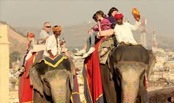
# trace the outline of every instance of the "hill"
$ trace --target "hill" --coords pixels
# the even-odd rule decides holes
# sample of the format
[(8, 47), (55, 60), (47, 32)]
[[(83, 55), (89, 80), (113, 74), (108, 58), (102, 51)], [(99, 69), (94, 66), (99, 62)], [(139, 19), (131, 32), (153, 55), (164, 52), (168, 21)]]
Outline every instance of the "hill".
[(21, 58), (22, 54), (26, 53), (25, 52), (27, 43), (27, 38), (22, 35), (22, 34), (18, 32), (13, 28), (9, 25), (4, 22), (0, 22), (0, 24), (4, 24), (8, 25), (8, 37), (10, 44), (10, 54), (17, 53)]
[[(70, 50), (74, 48), (78, 48), (82, 47), (85, 43), (87, 38), (88, 38), (89, 34), (88, 36), (87, 31), (95, 24), (93, 23), (81, 23), (83, 24), (75, 25), (67, 26), (63, 27), (63, 29), (61, 37), (64, 37), (67, 42), (67, 46)], [(170, 37), (163, 34), (157, 33), (158, 46), (161, 48), (165, 49), (169, 49), (174, 50), (174, 45), (173, 47), (174, 42), (173, 40), (174, 36)], [(39, 37), (39, 33), (41, 28), (37, 28), (31, 27), (30, 28), (24, 27), (16, 27), (18, 28), (14, 28), (18, 31), (22, 32), (22, 34), (26, 34), (26, 31), (28, 31), (32, 32), (36, 34), (36, 37)], [(152, 32), (148, 32), (150, 33), (147, 33), (147, 42), (148, 48), (151, 48), (152, 44)], [(134, 36), (137, 41), (139, 42), (140, 38), (140, 31), (136, 32), (134, 32)]]
[[(71, 51), (74, 48), (79, 48), (83, 46), (84, 43), (85, 45), (86, 39), (87, 39), (89, 35), (88, 36), (87, 32), (89, 29), (90, 28), (95, 24), (91, 23), (82, 23), (84, 24), (75, 25), (67, 26), (63, 27), (63, 29), (62, 33), (61, 38), (65, 38), (67, 45), (67, 46)], [(27, 30), (28, 31), (32, 32), (36, 34), (36, 38), (39, 38), (39, 33), (41, 29), (42, 28), (26, 27), (15, 27), (16, 30), (21, 32), (23, 32), (21, 33), (26, 35)]]

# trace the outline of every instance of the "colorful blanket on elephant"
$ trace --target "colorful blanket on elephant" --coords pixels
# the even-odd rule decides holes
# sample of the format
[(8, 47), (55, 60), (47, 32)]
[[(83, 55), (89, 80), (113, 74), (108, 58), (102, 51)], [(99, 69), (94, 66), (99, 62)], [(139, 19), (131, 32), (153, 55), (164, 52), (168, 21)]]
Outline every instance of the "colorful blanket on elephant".
[(28, 103), (33, 101), (33, 87), (30, 82), (29, 72), (34, 60), (36, 53), (32, 55), (26, 62), (25, 70), (19, 79), (19, 102), (21, 103), (25, 103), (23, 102)]
[(80, 99), (79, 88), (77, 77), (77, 75), (74, 76), (73, 84), (74, 82), (74, 86), (72, 90), (71, 99), (72, 103), (81, 103)]
[(103, 95), (102, 83), (100, 69), (99, 61), (98, 48), (102, 41), (102, 39), (99, 39), (101, 40), (97, 42), (95, 46), (95, 50), (90, 56), (86, 58), (84, 62), (85, 64), (84, 68), (85, 68), (83, 73), (84, 77), (84, 91), (87, 103), (102, 103), (104, 102)]
[(64, 55), (59, 55), (57, 56), (53, 59), (49, 57), (45, 57), (43, 60), (45, 63), (46, 64), (54, 68), (58, 66), (64, 59), (68, 59), (68, 57)]

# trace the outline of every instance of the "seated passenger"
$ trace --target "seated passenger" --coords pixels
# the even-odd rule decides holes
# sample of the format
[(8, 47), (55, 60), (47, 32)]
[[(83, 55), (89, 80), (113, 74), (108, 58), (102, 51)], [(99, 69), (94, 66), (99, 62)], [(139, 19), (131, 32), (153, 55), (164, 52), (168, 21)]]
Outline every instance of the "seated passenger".
[(116, 13), (115, 18), (117, 21), (117, 23), (114, 29), (114, 30), (116, 37), (117, 40), (119, 44), (129, 44), (136, 45), (137, 43), (133, 36), (132, 31), (133, 30), (137, 30), (139, 27), (141, 23), (139, 20), (140, 20), (140, 17), (134, 17), (136, 21), (135, 20), (135, 25), (132, 25), (128, 22), (124, 22), (123, 20), (123, 16), (124, 18), (123, 14), (117, 14)]
[(70, 55), (67, 48), (63, 47), (66, 45), (62, 45), (66, 42), (61, 42), (59, 36), (61, 35), (62, 27), (57, 25), (56, 25), (52, 28), (53, 34), (54, 35), (51, 35), (47, 38), (45, 46), (46, 46), (46, 50), (44, 52), (44, 56), (50, 57), (54, 59), (56, 57), (61, 54), (65, 54), (68, 58), (69, 62), (71, 63), (71, 67), (73, 71), (74, 76), (75, 74), (75, 70), (77, 69), (74, 64), (70, 57)]
[(27, 37), (29, 41), (27, 47), (26, 53), (23, 58), (22, 61), (22, 65), (20, 66), (22, 66), (15, 74), (16, 77), (20, 76), (19, 77), (19, 102), (22, 103), (31, 103), (33, 100), (33, 86), (31, 85), (29, 73), (30, 71), (30, 67), (31, 69), (36, 53), (32, 51), (33, 47), (35, 34), (31, 33), (27, 33)]
[(39, 37), (38, 44), (45, 44), (46, 40), (50, 34), (51, 30), (51, 26), (50, 22), (44, 22), (43, 27), (40, 33)]
[(27, 34), (27, 38), (29, 42), (28, 41), (27, 48), (26, 52), (21, 61), (20, 68), (19, 69), (15, 74), (16, 77), (19, 77), (25, 70), (26, 63), (29, 58), (31, 58), (31, 57), (33, 53), (33, 49), (34, 41), (35, 34), (28, 32)]
[(61, 29), (61, 27), (56, 25), (56, 26), (53, 27), (53, 34), (48, 37), (45, 44), (46, 48), (45, 53), (44, 51), (44, 56), (47, 56), (53, 58), (61, 53), (61, 49), (60, 44), (59, 37), (61, 34), (62, 27)]
[(112, 29), (111, 31), (111, 24), (107, 18), (106, 20), (106, 16), (103, 12), (103, 11), (100, 10), (98, 11), (93, 15), (93, 19), (98, 23), (90, 29), (88, 33), (90, 34), (89, 40), (90, 39), (89, 41), (88, 39), (88, 43), (90, 47), (88, 51), (85, 53), (86, 45), (85, 48), (83, 50), (79, 51), (80, 54), (83, 53), (85, 54), (81, 57), (83, 58), (86, 58), (87, 57), (95, 50), (94, 45), (95, 47), (95, 40), (96, 36), (98, 38), (100, 38), (100, 36), (107, 36), (112, 35), (113, 31)]

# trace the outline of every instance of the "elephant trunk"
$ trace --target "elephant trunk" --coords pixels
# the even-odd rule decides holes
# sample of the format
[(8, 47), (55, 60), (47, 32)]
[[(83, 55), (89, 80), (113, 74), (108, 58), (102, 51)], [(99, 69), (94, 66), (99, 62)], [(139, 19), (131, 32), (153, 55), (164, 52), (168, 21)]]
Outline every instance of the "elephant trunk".
[(69, 100), (70, 96), (70, 72), (65, 70), (54, 70), (56, 71), (51, 71), (47, 72), (46, 76), (45, 74), (45, 79), (49, 84), (51, 92), (53, 102), (56, 103), (69, 103), (70, 99)]
[(140, 79), (141, 76), (144, 72), (147, 67), (144, 63), (139, 62), (127, 61), (120, 61), (122, 62), (118, 62), (117, 67), (117, 68), (119, 71), (121, 76), (121, 80), (122, 94), (122, 103), (135, 103), (136, 101), (137, 96), (139, 91)]

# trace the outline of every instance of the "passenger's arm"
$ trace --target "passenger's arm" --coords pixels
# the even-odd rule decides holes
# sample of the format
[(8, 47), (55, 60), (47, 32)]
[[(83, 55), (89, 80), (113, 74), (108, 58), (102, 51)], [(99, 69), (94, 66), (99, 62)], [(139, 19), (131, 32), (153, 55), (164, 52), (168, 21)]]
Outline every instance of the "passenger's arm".
[(54, 56), (51, 51), (52, 50), (49, 50), (47, 51), (51, 58), (54, 58)]
[[(117, 41), (118, 43), (122, 42), (122, 37), (120, 33), (119, 34), (119, 30), (117, 30), (116, 26), (114, 29), (114, 33), (116, 36)], [(116, 25), (117, 25), (117, 24), (116, 23)]]
[(126, 24), (130, 29), (135, 31), (140, 27), (141, 23), (140, 21), (135, 21), (135, 24), (133, 25), (129, 24), (131, 23), (125, 22), (125, 26)]
[(54, 56), (51, 51), (51, 47), (52, 41), (50, 37), (48, 37), (48, 39), (46, 41), (46, 50), (50, 56), (51, 57), (53, 58)]
[(114, 32), (114, 30), (112, 29), (108, 29), (110, 30), (105, 30), (100, 32), (100, 36), (106, 36), (104, 37), (108, 36), (111, 36)]

